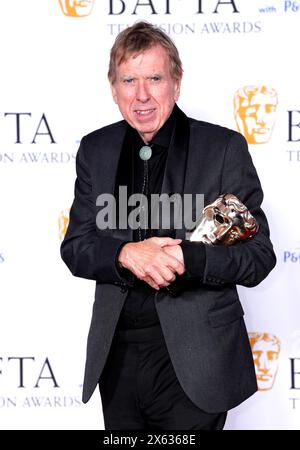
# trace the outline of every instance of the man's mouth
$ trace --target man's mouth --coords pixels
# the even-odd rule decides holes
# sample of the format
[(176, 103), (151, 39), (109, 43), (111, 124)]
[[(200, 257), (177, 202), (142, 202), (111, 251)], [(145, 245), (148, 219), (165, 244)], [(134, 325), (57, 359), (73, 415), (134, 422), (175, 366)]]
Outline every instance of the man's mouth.
[(155, 110), (155, 108), (150, 108), (146, 109), (135, 109), (134, 112), (139, 116), (146, 116), (152, 114)]

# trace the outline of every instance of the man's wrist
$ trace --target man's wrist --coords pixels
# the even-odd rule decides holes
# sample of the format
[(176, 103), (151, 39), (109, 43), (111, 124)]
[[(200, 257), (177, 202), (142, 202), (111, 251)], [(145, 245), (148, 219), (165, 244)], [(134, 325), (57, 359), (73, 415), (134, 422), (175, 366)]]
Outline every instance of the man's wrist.
[(127, 241), (121, 244), (118, 250), (116, 255), (115, 262), (117, 269), (123, 271), (125, 268), (120, 258), (120, 256), (124, 246), (127, 244)]
[(196, 242), (184, 241), (180, 244), (181, 250), (182, 248), (183, 255), (186, 271), (185, 276), (191, 278), (197, 278), (202, 279), (204, 273), (206, 260), (205, 247), (202, 242)]
[(119, 258), (120, 258), (120, 254), (123, 249), (124, 246), (130, 242), (131, 241), (124, 241), (120, 246), (117, 252), (115, 262), (116, 267), (119, 274), (123, 281), (130, 286), (132, 286), (134, 281), (134, 276), (122, 263)]

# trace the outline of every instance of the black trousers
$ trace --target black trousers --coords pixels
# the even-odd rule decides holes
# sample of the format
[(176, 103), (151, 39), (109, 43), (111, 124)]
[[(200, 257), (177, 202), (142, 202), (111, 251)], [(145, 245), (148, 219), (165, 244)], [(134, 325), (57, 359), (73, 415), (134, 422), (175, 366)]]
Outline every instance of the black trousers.
[(222, 430), (228, 413), (212, 414), (206, 413), (197, 407), (187, 396), (180, 385), (173, 368), (160, 326), (148, 328), (116, 331), (106, 364), (99, 380), (99, 385), (105, 426), (105, 430)]

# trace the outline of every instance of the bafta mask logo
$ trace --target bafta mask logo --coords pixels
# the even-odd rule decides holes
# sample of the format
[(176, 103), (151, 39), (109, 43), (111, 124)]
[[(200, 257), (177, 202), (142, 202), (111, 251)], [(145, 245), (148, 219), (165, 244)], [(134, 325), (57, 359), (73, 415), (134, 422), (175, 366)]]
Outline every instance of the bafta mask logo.
[(280, 340), (275, 335), (267, 333), (251, 332), (250, 331), (249, 336), (254, 362), (258, 387), (260, 391), (270, 390), (273, 386), (278, 368), (278, 361), (280, 350)]
[(69, 222), (69, 218), (70, 208), (64, 209), (66, 210), (61, 211), (58, 221), (59, 229), (59, 237), (61, 241), (62, 241), (66, 233), (68, 226)]
[(249, 144), (262, 144), (267, 143), (270, 139), (275, 122), (276, 111), (278, 102), (277, 92), (272, 88), (268, 88), (265, 86), (246, 86), (237, 90), (234, 97), (234, 114), (238, 129), (239, 132), (243, 134)]
[(94, 0), (59, 0), (60, 5), (63, 12), (66, 16), (73, 17), (84, 17), (90, 15), (94, 4)]

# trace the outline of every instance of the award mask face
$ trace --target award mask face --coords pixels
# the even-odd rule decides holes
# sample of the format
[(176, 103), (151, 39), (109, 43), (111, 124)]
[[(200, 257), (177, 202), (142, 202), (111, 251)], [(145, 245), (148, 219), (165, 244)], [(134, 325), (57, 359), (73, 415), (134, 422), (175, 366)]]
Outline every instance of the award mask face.
[(88, 16), (91, 12), (93, 7), (94, 1), (95, 0), (59, 0), (63, 13), (68, 16), (73, 17), (83, 17)]
[(247, 239), (256, 233), (258, 229), (258, 223), (245, 206), (237, 197), (232, 194), (224, 194), (216, 199), (213, 203), (206, 206), (203, 210), (203, 218), (201, 222), (194, 231), (190, 237), (190, 241), (200, 241), (209, 244), (220, 244), (231, 245), (240, 240)]
[(234, 102), (234, 113), (238, 129), (244, 136), (249, 144), (263, 144), (268, 142), (271, 136), (275, 121), (278, 98), (277, 93), (273, 88), (269, 88), (265, 86), (244, 86), (235, 93)]

